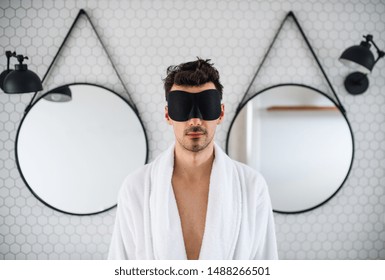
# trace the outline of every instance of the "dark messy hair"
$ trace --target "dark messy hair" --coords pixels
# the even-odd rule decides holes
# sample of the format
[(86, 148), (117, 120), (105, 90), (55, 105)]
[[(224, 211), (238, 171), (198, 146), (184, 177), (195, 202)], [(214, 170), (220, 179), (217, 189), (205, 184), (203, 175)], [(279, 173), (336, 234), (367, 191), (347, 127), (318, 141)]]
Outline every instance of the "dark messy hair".
[(222, 99), (222, 93), (223, 87), (220, 81), (219, 73), (215, 67), (213, 67), (213, 63), (210, 63), (210, 59), (204, 60), (198, 57), (196, 61), (188, 62), (173, 66), (169, 66), (167, 69), (167, 77), (163, 79), (164, 83), (165, 95), (167, 101), (168, 95), (171, 89), (174, 84), (178, 85), (187, 86), (199, 86), (204, 84), (208, 82), (212, 82), (220, 93)]

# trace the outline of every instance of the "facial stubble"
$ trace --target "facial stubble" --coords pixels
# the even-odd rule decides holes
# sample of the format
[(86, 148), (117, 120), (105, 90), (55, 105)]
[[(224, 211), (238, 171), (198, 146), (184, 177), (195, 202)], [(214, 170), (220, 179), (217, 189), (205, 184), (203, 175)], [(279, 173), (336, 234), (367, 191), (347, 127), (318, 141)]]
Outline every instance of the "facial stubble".
[[(205, 128), (198, 126), (193, 126), (184, 130), (184, 132), (183, 139), (178, 139), (179, 144), (185, 149), (191, 152), (195, 152), (195, 153), (199, 152), (203, 150), (212, 142), (213, 138), (213, 137), (209, 138), (207, 130)], [(189, 133), (200, 133), (202, 134), (198, 137), (194, 138), (188, 136)]]

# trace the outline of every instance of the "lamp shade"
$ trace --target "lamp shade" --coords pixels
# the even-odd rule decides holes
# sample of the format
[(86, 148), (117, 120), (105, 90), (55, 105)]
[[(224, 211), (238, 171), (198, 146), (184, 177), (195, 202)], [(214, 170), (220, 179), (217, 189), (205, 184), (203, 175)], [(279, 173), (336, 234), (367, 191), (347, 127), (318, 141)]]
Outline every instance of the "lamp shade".
[(54, 102), (67, 102), (71, 100), (72, 98), (72, 94), (70, 88), (67, 86), (61, 86), (50, 91), (45, 94), (44, 99)]
[(15, 70), (8, 74), (5, 78), (3, 84), (3, 91), (6, 93), (11, 94), (24, 93), (35, 92), (39, 91), (43, 89), (41, 81), (39, 77), (33, 72), (28, 69), (26, 64), (15, 64)]
[(359, 71), (365, 73), (369, 73), (373, 68), (375, 63), (375, 59), (373, 54), (370, 50), (371, 45), (367, 42), (363, 41), (358, 45), (350, 47), (344, 51), (339, 59), (341, 62), (350, 67), (354, 68)]
[(7, 75), (13, 71), (14, 70), (9, 69), (8, 70), (4, 70), (0, 75), (0, 87), (3, 91), (3, 84), (5, 79)]

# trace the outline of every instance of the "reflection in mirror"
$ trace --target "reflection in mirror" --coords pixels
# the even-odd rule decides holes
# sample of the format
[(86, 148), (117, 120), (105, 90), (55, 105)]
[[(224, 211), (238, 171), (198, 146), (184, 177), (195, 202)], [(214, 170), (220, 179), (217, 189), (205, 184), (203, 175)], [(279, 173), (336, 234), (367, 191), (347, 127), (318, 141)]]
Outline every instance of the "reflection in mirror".
[(330, 199), (339, 189), (345, 181), (350, 170), (353, 158), (353, 138), (350, 126), (345, 116), (331, 99), (319, 91), (310, 87), (296, 84), (286, 84), (272, 87), (259, 92), (247, 101), (234, 119), (229, 132), (227, 142), (227, 149), (229, 156), (258, 170), (265, 178), (268, 185), (274, 211), (285, 213), (297, 213), (307, 211), (321, 205)]
[[(59, 211), (72, 214), (82, 215), (98, 213), (109, 209), (116, 205), (118, 191), (125, 177), (132, 171), (144, 164), (147, 159), (147, 142), (145, 132), (139, 118), (129, 104), (122, 97), (107, 89), (99, 86), (87, 84), (73, 84), (68, 86), (72, 95), (72, 100), (65, 102), (52, 102), (42, 96), (32, 107), (24, 117), (19, 127), (16, 143), (16, 156), (19, 170), (24, 181), (38, 199), (47, 205)], [(48, 93), (56, 94), (57, 91), (53, 90)]]

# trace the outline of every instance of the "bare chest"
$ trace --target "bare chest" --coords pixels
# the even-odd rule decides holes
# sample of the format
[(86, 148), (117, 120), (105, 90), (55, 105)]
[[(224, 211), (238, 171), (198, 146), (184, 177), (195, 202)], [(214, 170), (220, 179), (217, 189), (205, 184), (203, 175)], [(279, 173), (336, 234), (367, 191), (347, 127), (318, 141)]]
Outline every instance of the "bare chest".
[(204, 233), (208, 200), (209, 182), (209, 178), (208, 178), (199, 182), (187, 181), (177, 178), (173, 178), (173, 187), (180, 217), (187, 258), (190, 259), (198, 259), (202, 243)]

